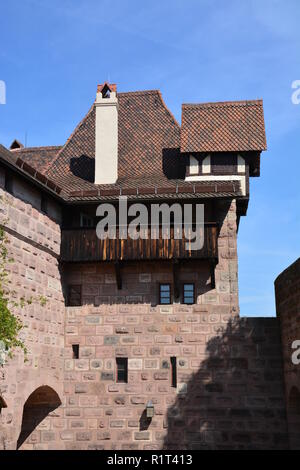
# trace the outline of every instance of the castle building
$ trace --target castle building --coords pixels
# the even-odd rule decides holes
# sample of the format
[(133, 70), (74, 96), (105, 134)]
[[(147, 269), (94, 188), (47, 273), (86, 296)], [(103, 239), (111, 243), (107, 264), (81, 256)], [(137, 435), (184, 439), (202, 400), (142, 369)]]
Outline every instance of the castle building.
[[(95, 102), (63, 146), (27, 148), (15, 140), (9, 150), (0, 145), (0, 215), (8, 240), (8, 248), (13, 260), (8, 267), (13, 294), (16, 298), (45, 297), (45, 306), (35, 301), (16, 312), (21, 317), (24, 327), (21, 333), (28, 349), (28, 361), (20, 351), (0, 369), (0, 449), (252, 449), (300, 447), (300, 377), (297, 367), (290, 364), (290, 343), (299, 331), (299, 300), (292, 285), (299, 285), (299, 263), (290, 270), (276, 280), (277, 306), (280, 318), (244, 318), (239, 316), (237, 238), (240, 218), (246, 215), (249, 199), (249, 179), (260, 175), (260, 157), (266, 146), (262, 100), (183, 105), (180, 126), (166, 106), (159, 91), (117, 92), (117, 85), (106, 83), (98, 87)], [(139, 237), (132, 237), (127, 226), (142, 206), (152, 215), (153, 207), (170, 208), (170, 225), (165, 229), (163, 220), (159, 217), (153, 238), (150, 216), (139, 225)], [(110, 237), (99, 238), (97, 228), (110, 207), (116, 210)], [(188, 229), (181, 233), (176, 222), (174, 204), (181, 215), (189, 206), (192, 216)], [(196, 249), (188, 235), (197, 232), (202, 242)], [(198, 226), (197, 209), (204, 209), (204, 222)], [(127, 222), (120, 211), (120, 204), (126, 206)]]

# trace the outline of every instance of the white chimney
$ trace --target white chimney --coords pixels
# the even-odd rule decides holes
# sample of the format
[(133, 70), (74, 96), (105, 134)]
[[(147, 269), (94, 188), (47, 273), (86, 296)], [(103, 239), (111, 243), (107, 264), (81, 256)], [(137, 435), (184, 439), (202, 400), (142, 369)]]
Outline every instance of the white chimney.
[(95, 149), (95, 184), (112, 184), (116, 182), (118, 177), (118, 101), (116, 91), (116, 85), (105, 84), (98, 86), (95, 104), (96, 110), (96, 115), (95, 130), (96, 134)]

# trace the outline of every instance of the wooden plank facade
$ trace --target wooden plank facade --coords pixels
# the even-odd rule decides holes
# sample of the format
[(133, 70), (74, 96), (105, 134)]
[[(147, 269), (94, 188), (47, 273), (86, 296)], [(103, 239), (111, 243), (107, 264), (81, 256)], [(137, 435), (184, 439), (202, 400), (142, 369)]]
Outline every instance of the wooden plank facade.
[(204, 237), (203, 247), (199, 250), (192, 249), (192, 244), (184, 234), (179, 239), (174, 236), (174, 228), (170, 228), (170, 236), (167, 232), (168, 239), (163, 237), (161, 228), (159, 228), (158, 239), (150, 238), (150, 232), (147, 239), (140, 238), (136, 240), (129, 237), (124, 240), (120, 234), (119, 229), (116, 229), (116, 237), (102, 240), (97, 237), (95, 228), (73, 230), (62, 230), (61, 253), (61, 260), (67, 262), (102, 261), (156, 260), (181, 259), (210, 259), (217, 260), (218, 256), (217, 242), (218, 234), (218, 225), (214, 223), (206, 224), (204, 229), (198, 228), (198, 234)]

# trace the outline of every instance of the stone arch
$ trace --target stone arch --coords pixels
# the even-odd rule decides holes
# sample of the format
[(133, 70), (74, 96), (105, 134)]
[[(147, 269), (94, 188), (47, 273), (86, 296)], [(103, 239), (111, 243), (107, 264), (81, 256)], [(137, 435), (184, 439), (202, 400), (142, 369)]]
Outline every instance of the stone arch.
[(28, 448), (33, 449), (41, 443), (46, 445), (50, 441), (55, 441), (55, 432), (52, 431), (51, 418), (55, 417), (54, 411), (61, 405), (61, 401), (56, 391), (51, 387), (47, 385), (42, 385), (33, 391), (29, 396), (24, 404), (22, 420), (21, 431), (17, 443), (17, 449)]
[(288, 419), (289, 435), (290, 449), (300, 450), (300, 393), (299, 389), (295, 386), (293, 386), (290, 391), (288, 399)]

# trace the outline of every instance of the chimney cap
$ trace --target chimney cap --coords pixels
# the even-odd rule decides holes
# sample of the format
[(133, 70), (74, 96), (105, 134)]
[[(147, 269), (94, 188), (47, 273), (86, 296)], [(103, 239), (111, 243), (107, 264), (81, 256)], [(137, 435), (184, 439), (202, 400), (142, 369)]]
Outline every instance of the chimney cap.
[(21, 142), (16, 139), (11, 143), (10, 148), (10, 150), (20, 149), (24, 148), (24, 146)]
[(99, 93), (108, 90), (111, 92), (116, 92), (117, 90), (117, 85), (115, 84), (111, 84), (107, 82), (104, 82), (104, 83), (97, 86), (97, 93)]

